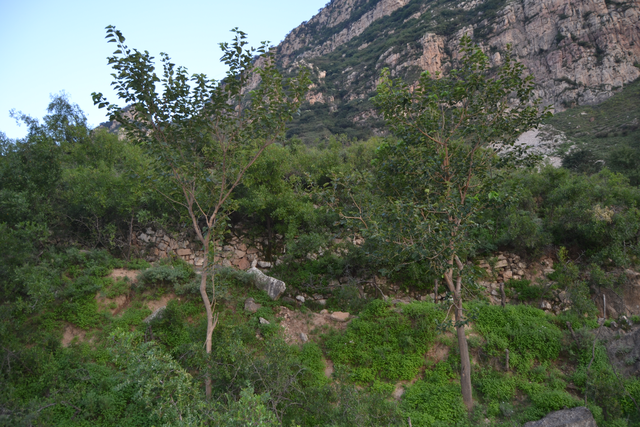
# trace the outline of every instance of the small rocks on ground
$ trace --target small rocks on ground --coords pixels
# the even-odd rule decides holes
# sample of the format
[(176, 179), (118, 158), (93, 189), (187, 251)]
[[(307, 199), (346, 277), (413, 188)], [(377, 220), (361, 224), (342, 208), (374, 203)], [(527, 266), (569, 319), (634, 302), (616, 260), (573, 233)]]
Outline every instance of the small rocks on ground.
[(300, 295), (298, 295), (297, 297), (296, 295), (296, 300), (300, 302), (300, 303), (304, 303), (305, 301), (305, 300), (304, 296)]
[(270, 323), (269, 321), (261, 317), (259, 317), (259, 320), (260, 324), (269, 325)]
[(245, 300), (244, 306), (244, 310), (251, 313), (255, 313), (263, 306), (260, 304), (256, 303), (254, 299), (251, 297)]

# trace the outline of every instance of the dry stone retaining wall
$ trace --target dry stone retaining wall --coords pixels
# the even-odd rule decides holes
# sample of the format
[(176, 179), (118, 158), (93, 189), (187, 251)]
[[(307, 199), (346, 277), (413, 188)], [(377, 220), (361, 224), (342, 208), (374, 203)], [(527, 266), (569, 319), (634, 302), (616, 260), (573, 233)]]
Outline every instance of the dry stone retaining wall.
[[(185, 231), (175, 235), (163, 230), (155, 230), (149, 227), (144, 231), (136, 233), (133, 242), (140, 252), (143, 258), (150, 262), (156, 261), (174, 254), (195, 267), (201, 267), (205, 261), (201, 243)], [(215, 249), (214, 263), (223, 266), (233, 266), (241, 270), (249, 270), (253, 261), (257, 261), (261, 268), (269, 268), (272, 264), (260, 260), (262, 255), (262, 246), (260, 242), (251, 243), (234, 235)]]

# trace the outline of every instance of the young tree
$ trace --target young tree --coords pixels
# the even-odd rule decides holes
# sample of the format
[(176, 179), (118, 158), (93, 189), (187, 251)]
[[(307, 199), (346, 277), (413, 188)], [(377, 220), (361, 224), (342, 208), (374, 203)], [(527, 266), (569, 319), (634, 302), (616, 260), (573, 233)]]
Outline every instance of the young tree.
[[(111, 119), (120, 122), (129, 137), (144, 146), (152, 156), (159, 176), (172, 184), (174, 191), (162, 193), (169, 199), (184, 209), (203, 248), (204, 254), (200, 290), (207, 316), (206, 352), (211, 353), (212, 335), (218, 319), (215, 309), (216, 293), (211, 255), (220, 227), (229, 211), (232, 192), (242, 180), (247, 170), (267, 148), (281, 137), (287, 123), (298, 109), (310, 83), (305, 70), (297, 78), (283, 79), (265, 42), (257, 49), (246, 49), (246, 34), (236, 29), (233, 42), (220, 44), (223, 54), (221, 60), (229, 67), (226, 77), (220, 81), (209, 80), (204, 74), (189, 75), (185, 67), (176, 67), (165, 52), (160, 54), (163, 67), (161, 77), (156, 74), (153, 58), (149, 53), (128, 48), (121, 32), (112, 26), (107, 26), (107, 41), (116, 43), (117, 48), (109, 61), (115, 71), (113, 85), (119, 97), (132, 108), (125, 108), (109, 103), (101, 93), (93, 93), (94, 103), (109, 110)], [(211, 393), (211, 382), (208, 374), (205, 380), (207, 398)], [(209, 295), (207, 288), (209, 275), (213, 284)]]
[[(512, 146), (518, 135), (538, 125), (547, 112), (534, 97), (532, 76), (523, 77), (524, 67), (506, 54), (503, 65), (491, 71), (487, 56), (465, 36), (461, 42), (462, 57), (458, 67), (445, 76), (422, 74), (415, 88), (392, 78), (384, 70), (374, 102), (399, 142), (386, 144), (379, 148), (373, 179), (368, 180), (373, 197), (366, 200), (352, 189), (350, 197), (354, 211), (344, 215), (358, 220), (363, 226), (364, 235), (394, 249), (388, 255), (396, 254), (405, 261), (422, 263), (443, 280), (452, 296), (461, 361), (461, 384), (464, 403), (471, 410), (472, 398), (469, 355), (464, 328), (466, 321), (463, 310), (463, 259), (470, 245), (467, 229), (474, 225), (474, 218), (492, 196), (491, 187), (496, 175), (491, 173), (497, 162), (496, 151), (505, 146)], [(514, 158), (505, 157), (502, 161), (513, 164)]]

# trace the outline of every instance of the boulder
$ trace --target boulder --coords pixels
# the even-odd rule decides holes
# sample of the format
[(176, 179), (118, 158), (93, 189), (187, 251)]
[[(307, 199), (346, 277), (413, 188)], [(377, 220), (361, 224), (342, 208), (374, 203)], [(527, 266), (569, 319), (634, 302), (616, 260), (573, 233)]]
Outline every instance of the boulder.
[(259, 317), (259, 322), (260, 324), (269, 325), (270, 323), (269, 321), (261, 317)]
[(508, 264), (507, 260), (499, 260), (495, 265), (495, 269), (504, 268), (508, 266)]
[(282, 294), (286, 289), (286, 284), (282, 281), (266, 275), (256, 268), (252, 267), (246, 272), (252, 274), (254, 283), (257, 288), (266, 292), (272, 300), (277, 300)]
[(576, 408), (557, 411), (549, 414), (540, 420), (525, 423), (523, 427), (597, 427), (597, 425), (590, 410), (585, 407), (576, 407)]
[(347, 321), (350, 316), (351, 315), (347, 312), (333, 312), (330, 317), (331, 317), (331, 319), (336, 321), (343, 322)]
[(249, 261), (245, 258), (241, 258), (237, 259), (233, 259), (232, 264), (241, 270), (247, 270), (250, 266), (250, 265)]
[(245, 300), (244, 306), (244, 310), (248, 312), (253, 313), (257, 312), (262, 306), (260, 304), (256, 303), (254, 299), (250, 297)]

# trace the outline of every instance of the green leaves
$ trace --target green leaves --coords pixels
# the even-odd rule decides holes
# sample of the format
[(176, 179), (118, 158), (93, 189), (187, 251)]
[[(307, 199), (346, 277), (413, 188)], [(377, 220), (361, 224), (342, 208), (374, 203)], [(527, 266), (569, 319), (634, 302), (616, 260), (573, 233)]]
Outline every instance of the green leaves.
[[(397, 79), (392, 79), (388, 70), (383, 70), (374, 103), (399, 141), (378, 151), (374, 188), (386, 202), (370, 206), (367, 213), (372, 220), (376, 216), (385, 220), (372, 222), (381, 240), (395, 243), (408, 253), (418, 254), (418, 259), (427, 261), (435, 271), (447, 267), (454, 254), (463, 254), (470, 249), (465, 229), (474, 224), (474, 216), (489, 202), (495, 201), (497, 194), (491, 189), (495, 182), (493, 170), (498, 165), (495, 154), (498, 147), (512, 145), (521, 133), (537, 125), (547, 113), (547, 108), (540, 108), (540, 101), (534, 98), (532, 76), (524, 77), (524, 66), (512, 60), (508, 51), (502, 66), (492, 71), (487, 57), (467, 36), (461, 39), (461, 60), (446, 77), (423, 72), (415, 89)], [(509, 164), (516, 163), (512, 157)]]
[(107, 101), (101, 93), (93, 93), (94, 104), (109, 110), (112, 120), (118, 121), (131, 139), (141, 144), (157, 161), (154, 165), (177, 190), (174, 194), (166, 194), (174, 201), (187, 197), (184, 206), (197, 206), (197, 213), (190, 211), (192, 215), (211, 217), (219, 212), (249, 167), (267, 146), (279, 139), (284, 130), (284, 126), (298, 108), (309, 83), (305, 72), (295, 79), (283, 79), (277, 69), (265, 43), (257, 49), (246, 47), (246, 33), (234, 28), (235, 37), (231, 43), (221, 43), (223, 54), (221, 61), (229, 66), (226, 78), (219, 82), (208, 79), (205, 74), (190, 75), (184, 67), (176, 66), (166, 53), (161, 53), (162, 73), (157, 75), (153, 57), (146, 51), (131, 50), (124, 43), (124, 36), (110, 25), (107, 30), (108, 42), (117, 42), (117, 48), (109, 61), (115, 71), (112, 85), (122, 100), (132, 107), (120, 107)]

